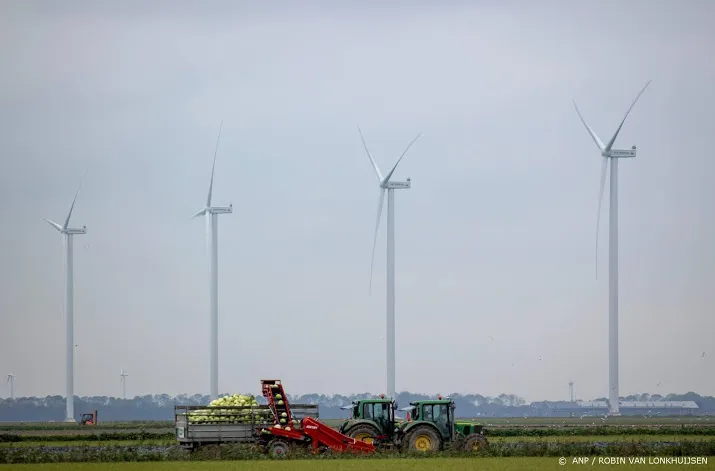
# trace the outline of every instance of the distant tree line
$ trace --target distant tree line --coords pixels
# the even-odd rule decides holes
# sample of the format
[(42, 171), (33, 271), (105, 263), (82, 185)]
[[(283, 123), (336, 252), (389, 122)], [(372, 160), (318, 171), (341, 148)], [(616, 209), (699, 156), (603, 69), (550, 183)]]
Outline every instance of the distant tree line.
[[(174, 420), (174, 405), (207, 405), (210, 401), (207, 395), (181, 395), (173, 397), (166, 394), (137, 396), (132, 399), (123, 399), (105, 396), (81, 397), (76, 396), (74, 405), (77, 419), (83, 413), (99, 410), (99, 421), (142, 421)], [(455, 403), (457, 416), (461, 418), (474, 417), (519, 417), (536, 415), (534, 407), (518, 396), (503, 394), (496, 397), (490, 397), (477, 394), (454, 394), (449, 396)], [(65, 417), (65, 400), (63, 396), (56, 395), (43, 397), (23, 397), (14, 399), (0, 399), (0, 421), (25, 422), (63, 421)], [(324, 418), (347, 418), (348, 412), (339, 408), (355, 400), (369, 398), (375, 396), (366, 393), (351, 396), (337, 395), (308, 394), (296, 396), (288, 395), (291, 403), (316, 404), (320, 405), (320, 416)], [(689, 392), (685, 394), (671, 394), (664, 396), (656, 394), (641, 394), (622, 397), (622, 401), (693, 401), (699, 406), (698, 415), (715, 415), (715, 397)], [(404, 392), (398, 395), (397, 401), (400, 408), (413, 401), (435, 398), (437, 396)], [(258, 403), (265, 403), (264, 398), (257, 396)], [(606, 400), (606, 398), (599, 398), (595, 400)]]

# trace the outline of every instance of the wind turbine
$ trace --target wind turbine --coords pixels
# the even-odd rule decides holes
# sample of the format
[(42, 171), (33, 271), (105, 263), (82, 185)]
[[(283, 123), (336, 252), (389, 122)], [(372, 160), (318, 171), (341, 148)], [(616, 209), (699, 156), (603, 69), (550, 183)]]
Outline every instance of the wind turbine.
[(609, 401), (610, 415), (620, 415), (619, 401), (618, 344), (618, 207), (618, 158), (636, 158), (636, 145), (629, 150), (617, 150), (612, 148), (623, 125), (630, 112), (651, 81), (649, 80), (637, 95), (611, 139), (605, 145), (592, 129), (582, 116), (574, 99), (574, 106), (579, 117), (599, 149), (603, 158), (601, 171), (596, 233), (596, 253), (598, 249), (598, 235), (600, 224), (600, 216), (608, 163), (611, 162), (610, 177), (609, 246)]
[(10, 398), (14, 400), (15, 396), (14, 395), (14, 379), (15, 375), (11, 373), (7, 375), (7, 381), (6, 381), (9, 385), (10, 394)]
[(221, 123), (214, 156), (210, 183), (205, 207), (192, 217), (206, 216), (207, 230), (207, 241), (209, 256), (210, 300), (210, 396), (212, 401), (218, 398), (218, 268), (217, 250), (218, 244), (218, 215), (232, 213), (232, 204), (227, 207), (217, 207), (211, 206), (212, 192), (217, 151), (223, 122)]
[(408, 177), (405, 182), (389, 181), (400, 162), (412, 145), (422, 134), (417, 135), (410, 143), (387, 175), (383, 176), (377, 164), (368, 149), (360, 128), (358, 127), (362, 142), (375, 171), (379, 184), (380, 192), (376, 224), (373, 244), (370, 277), (370, 294), (375, 250), (384, 200), (385, 193), (387, 189), (388, 202), (387, 215), (387, 233), (386, 268), (387, 272), (386, 283), (386, 296), (387, 300), (386, 309), (387, 313), (386, 328), (386, 357), (387, 379), (387, 391), (391, 398), (396, 398), (395, 377), (395, 261), (394, 238), (394, 189), (411, 189), (411, 181)]
[(73, 236), (76, 235), (86, 234), (86, 225), (79, 229), (74, 229), (69, 227), (69, 223), (76, 200), (86, 173), (86, 171), (81, 180), (66, 219), (62, 226), (51, 220), (43, 218), (46, 222), (59, 231), (64, 237), (65, 246), (66, 292), (65, 296), (66, 324), (66, 417), (65, 422), (75, 422), (74, 415), (74, 359), (73, 324), (74, 302), (73, 287), (74, 289), (73, 276)]
[(120, 381), (122, 388), (122, 398), (126, 400), (126, 377), (129, 375), (122, 369), (121, 368), (120, 375)]

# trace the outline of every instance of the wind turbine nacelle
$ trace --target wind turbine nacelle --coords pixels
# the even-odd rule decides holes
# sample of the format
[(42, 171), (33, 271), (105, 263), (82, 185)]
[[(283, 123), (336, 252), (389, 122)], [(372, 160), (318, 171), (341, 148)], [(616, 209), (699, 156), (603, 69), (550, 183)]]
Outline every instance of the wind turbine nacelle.
[(634, 145), (633, 148), (629, 150), (617, 150), (613, 149), (608, 152), (608, 157), (615, 158), (632, 158), (636, 157), (636, 149)]
[(64, 230), (64, 233), (72, 235), (85, 234), (86, 234), (86, 226), (82, 227), (84, 228), (78, 229), (71, 229), (69, 228)]
[(232, 206), (228, 207), (214, 207), (210, 208), (210, 212), (213, 214), (225, 214), (232, 213)]
[(411, 188), (411, 183), (409, 179), (407, 181), (403, 182), (393, 182), (391, 181), (387, 183), (386, 188), (389, 189), (407, 189)]

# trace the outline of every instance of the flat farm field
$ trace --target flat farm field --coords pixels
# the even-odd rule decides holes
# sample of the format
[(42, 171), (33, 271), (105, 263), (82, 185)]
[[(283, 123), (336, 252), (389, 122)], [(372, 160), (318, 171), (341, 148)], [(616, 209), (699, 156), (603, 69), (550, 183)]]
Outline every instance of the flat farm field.
[[(518, 426), (541, 427), (568, 426), (604, 425), (619, 426), (660, 426), (667, 425), (678, 426), (682, 425), (705, 426), (715, 426), (715, 416), (696, 417), (692, 416), (672, 417), (613, 417), (604, 419), (600, 416), (584, 416), (583, 418), (579, 417), (528, 417), (498, 418), (494, 417), (474, 418), (460, 418), (456, 421), (478, 423), (488, 427), (511, 427)], [(325, 423), (335, 427), (340, 425), (345, 419), (319, 419)]]
[[(676, 417), (615, 417), (604, 420), (600, 417), (584, 416), (586, 417), (535, 417), (503, 418), (462, 418), (457, 421), (469, 421), (481, 424), (488, 428), (524, 426), (529, 428), (550, 427), (573, 427), (598, 425), (625, 426), (637, 426), (654, 427), (667, 425), (674, 426), (706, 426), (715, 427), (715, 416), (697, 417), (688, 416)], [(0, 433), (20, 433), (24, 435), (53, 435), (63, 431), (69, 434), (92, 434), (104, 432), (128, 432), (141, 429), (148, 433), (174, 433), (174, 424), (170, 421), (103, 422), (101, 422), (95, 427), (82, 427), (76, 424), (68, 424), (61, 422), (0, 422)], [(330, 426), (338, 427), (345, 419), (319, 419)]]
[[(265, 461), (179, 462), (85, 463), (15, 464), (12, 469), (19, 471), (233, 471), (392, 471), (415, 471), (452, 470), (469, 471), (473, 470), (488, 471), (541, 471), (582, 467), (582, 465), (568, 463), (564, 466), (560, 466), (557, 458), (508, 458), (454, 459), (429, 458), (425, 459), (345, 460)], [(642, 468), (644, 465), (614, 464), (594, 464), (591, 468), (620, 470)], [(696, 465), (696, 469), (715, 469), (715, 459), (710, 458), (706, 464)]]
[[(581, 436), (548, 436), (544, 437), (530, 436), (489, 437), (489, 443), (508, 443), (541, 442), (555, 443), (594, 442), (606, 443), (621, 442), (666, 442), (699, 441), (713, 440), (714, 436), (702, 435), (588, 435)], [(80, 440), (66, 441), (32, 441), (10, 442), (0, 442), (0, 448), (37, 447), (81, 447), (136, 446), (140, 445), (147, 446), (153, 445), (158, 446), (165, 446), (176, 445), (176, 440), (172, 439), (124, 440)]]

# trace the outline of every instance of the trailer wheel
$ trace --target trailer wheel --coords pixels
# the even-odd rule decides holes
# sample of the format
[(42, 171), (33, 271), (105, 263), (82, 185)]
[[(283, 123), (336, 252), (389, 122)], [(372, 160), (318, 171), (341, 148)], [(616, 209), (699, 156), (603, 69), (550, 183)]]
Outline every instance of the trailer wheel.
[(467, 436), (462, 448), (464, 451), (478, 452), (487, 447), (488, 443), (487, 438), (480, 434), (471, 434)]
[(442, 440), (439, 434), (431, 427), (427, 425), (420, 425), (422, 426), (417, 426), (410, 430), (404, 441), (407, 445), (409, 451), (426, 452), (439, 451), (442, 446)]
[(369, 425), (365, 424), (360, 424), (348, 430), (345, 434), (347, 436), (366, 443), (373, 444), (375, 439), (380, 433), (373, 427)]
[(276, 458), (280, 458), (285, 456), (289, 454), (291, 446), (289, 442), (279, 438), (277, 438), (270, 441), (267, 446), (267, 451), (271, 457)]

